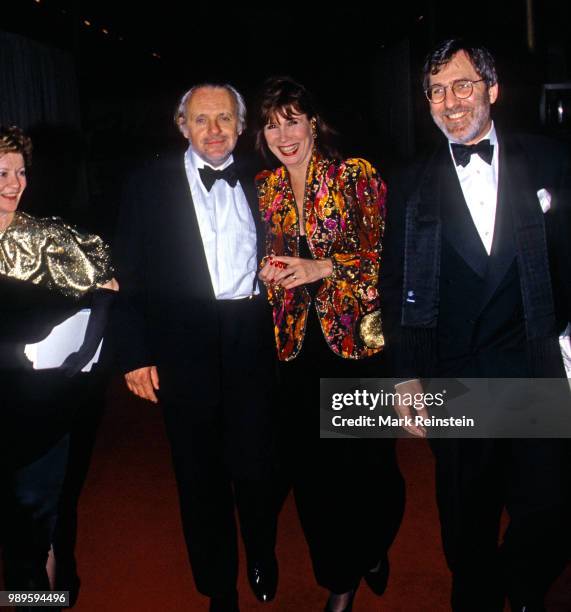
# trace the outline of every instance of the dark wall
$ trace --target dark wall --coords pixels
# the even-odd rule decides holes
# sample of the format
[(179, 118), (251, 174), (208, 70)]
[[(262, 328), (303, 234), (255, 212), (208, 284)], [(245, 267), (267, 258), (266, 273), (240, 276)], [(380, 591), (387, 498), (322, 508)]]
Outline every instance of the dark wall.
[[(425, 53), (437, 42), (454, 34), (480, 39), (497, 56), (501, 88), (500, 99), (493, 112), (504, 127), (541, 131), (538, 109), (542, 83), (570, 78), (567, 24), (571, 22), (569, 3), (546, 0), (534, 2), (535, 47), (528, 48), (526, 0), (482, 0), (468, 5), (449, 0), (426, 0), (377, 3), (374, 12), (363, 5), (315, 2), (304, 5), (303, 11), (271, 11), (266, 3), (227, 6), (213, 17), (212, 6), (163, 0), (160, 7), (133, 2), (51, 0), (41, 3), (21, 2), (10, 11), (7, 28), (38, 40), (72, 61), (73, 70), (50, 81), (57, 91), (67, 96), (79, 94), (78, 110), (68, 114), (81, 124), (81, 135), (63, 132), (59, 151), (71, 150), (73, 160), (86, 158), (87, 213), (103, 224), (112, 225), (125, 175), (133, 168), (165, 148), (182, 150), (186, 146), (171, 121), (177, 98), (195, 82), (216, 79), (231, 81), (246, 95), (251, 117), (255, 114), (255, 93), (269, 75), (288, 74), (304, 82), (314, 93), (332, 124), (339, 130), (343, 153), (368, 157), (383, 169), (411, 156), (441, 136), (432, 124), (420, 85), (420, 71)], [(11, 87), (19, 95), (38, 83), (22, 72), (23, 81)], [(251, 149), (251, 134), (241, 138), (241, 148)], [(43, 150), (38, 139), (38, 173)], [(42, 164), (52, 174), (53, 158)], [(101, 33), (102, 24), (111, 28), (108, 36)], [(90, 17), (90, 27), (82, 25), (84, 16)], [(33, 99), (44, 100), (45, 94), (37, 93)], [(49, 119), (50, 129), (57, 123)]]

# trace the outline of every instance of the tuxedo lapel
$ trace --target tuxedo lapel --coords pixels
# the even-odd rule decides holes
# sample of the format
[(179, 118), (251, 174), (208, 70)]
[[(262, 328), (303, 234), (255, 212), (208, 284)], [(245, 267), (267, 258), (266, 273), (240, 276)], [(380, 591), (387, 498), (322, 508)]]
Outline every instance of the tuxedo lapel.
[(494, 234), (487, 278), (481, 306), (484, 307), (492, 297), (513, 263), (516, 253), (512, 215), (512, 208), (515, 198), (517, 202), (518, 183), (513, 184), (511, 168), (507, 158), (511, 157), (506, 151), (504, 146), (500, 146), (499, 172), (498, 183), (496, 213), (494, 228)]
[(467, 205), (456, 173), (446, 146), (442, 151), (440, 165), (439, 190), (441, 197), (441, 214), (443, 226), (443, 237), (454, 249), (466, 263), (479, 277), (485, 278), (488, 268), (488, 255), (480, 238)]
[(483, 297), (482, 308), (488, 303), (508, 273), (517, 256), (516, 231), (526, 232), (532, 224), (536, 223), (538, 216), (539, 204), (535, 188), (533, 186), (529, 164), (524, 151), (508, 139), (500, 141), (499, 177), (497, 209), (489, 271)]
[[(214, 292), (191, 191), (186, 174), (183, 158), (179, 159), (174, 159), (164, 183), (166, 191), (170, 194), (168, 199), (171, 212), (171, 222), (173, 235), (175, 239), (174, 252), (178, 254), (174, 263), (178, 267), (181, 279), (190, 278), (193, 288), (193, 293), (198, 294), (208, 293), (208, 297), (214, 298)], [(241, 187), (248, 203), (256, 229), (258, 262), (262, 259), (264, 248), (263, 231), (253, 173), (249, 171), (248, 167), (239, 160), (235, 162), (239, 183), (237, 188)]]
[(169, 207), (167, 215), (168, 219), (165, 234), (171, 243), (170, 248), (172, 255), (172, 264), (180, 283), (188, 282), (193, 288), (193, 294), (202, 294), (206, 293), (209, 298), (214, 296), (210, 275), (188, 179), (186, 175), (183, 158), (174, 159), (169, 163), (169, 167), (165, 174), (164, 187), (169, 196), (162, 202), (167, 202)]
[(254, 175), (249, 172), (245, 166), (238, 162), (236, 162), (236, 170), (239, 178), (240, 184), (246, 197), (246, 198), (255, 221), (260, 217), (258, 201), (254, 180)]

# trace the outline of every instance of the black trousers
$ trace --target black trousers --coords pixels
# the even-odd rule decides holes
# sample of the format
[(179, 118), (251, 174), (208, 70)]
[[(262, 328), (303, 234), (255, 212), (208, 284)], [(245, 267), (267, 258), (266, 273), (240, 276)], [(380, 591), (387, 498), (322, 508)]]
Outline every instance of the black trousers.
[(280, 377), (282, 404), (280, 418), (280, 453), (282, 478), (292, 486), (301, 523), (309, 548), (316, 580), (322, 586), (335, 593), (343, 593), (355, 588), (364, 574), (376, 565), (387, 552), (397, 533), (404, 512), (404, 483), (396, 459), (394, 439), (319, 439), (319, 378), (383, 377), (384, 370), (382, 354), (366, 360), (349, 360), (338, 357), (326, 345), (314, 309), (310, 313), (305, 341), (300, 354), (290, 362), (280, 363)]
[[(455, 612), (502, 612), (506, 596), (520, 605), (541, 606), (549, 587), (564, 567), (570, 551), (571, 446), (568, 440), (534, 439), (482, 439), (446, 440), (432, 440), (431, 445), (436, 458), (436, 486), (445, 555), (453, 575), (452, 608)], [(501, 516), (504, 506), (509, 515), (509, 525), (499, 546), (498, 541)]]
[(70, 415), (68, 460), (57, 511), (57, 518), (52, 537), (52, 542), (56, 566), (56, 588), (65, 586), (67, 591), (70, 584), (77, 576), (75, 550), (77, 535), (78, 519), (77, 512), (80, 495), (87, 477), (97, 433), (103, 414), (105, 403), (105, 395), (110, 371), (101, 364), (95, 364), (90, 373), (77, 373), (73, 379), (73, 395), (68, 395), (69, 400), (73, 405), (73, 411)]
[(202, 401), (197, 402), (192, 393), (201, 382), (192, 380), (192, 361), (185, 364), (159, 364), (160, 391), (159, 395), (171, 448), (174, 469), (177, 482), (184, 535), (197, 589), (206, 596), (215, 596), (231, 591), (236, 588), (238, 560), (237, 532), (234, 514), (237, 509), (247, 556), (251, 560), (273, 554), (276, 534), (277, 507), (274, 493), (274, 420), (272, 406), (272, 386), (275, 374), (271, 327), (261, 315), (264, 304), (262, 298), (218, 302), (220, 335), (212, 340), (218, 344), (220, 358), (215, 378), (219, 381), (219, 388), (211, 389), (211, 399), (202, 391)]
[(26, 589), (49, 590), (46, 565), (57, 514), (58, 503), (67, 461), (68, 435), (64, 437), (44, 454), (32, 462), (6, 474), (2, 480), (4, 494), (2, 513), (2, 534), (1, 538), (5, 588), (12, 590)]
[(35, 371), (31, 370), (0, 371), (3, 394), (0, 429), (3, 437), (0, 454), (0, 483), (3, 493), (3, 502), (0, 508), (0, 534), (6, 587), (12, 589), (49, 588), (45, 566), (57, 515), (58, 503), (66, 469), (69, 440), (67, 433), (69, 414), (68, 394), (74, 386), (62, 374), (54, 370)]

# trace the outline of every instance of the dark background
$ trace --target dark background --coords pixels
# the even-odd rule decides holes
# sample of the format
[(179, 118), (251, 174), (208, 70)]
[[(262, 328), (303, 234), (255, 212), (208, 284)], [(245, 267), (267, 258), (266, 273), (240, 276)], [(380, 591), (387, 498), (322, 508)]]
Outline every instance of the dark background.
[[(546, 121), (541, 123), (539, 110), (543, 84), (571, 82), (568, 27), (571, 22), (571, 2), (548, 0), (477, 1), (472, 3), (433, 0), (365, 3), (347, 2), (340, 6), (325, 2), (235, 4), (230, 7), (210, 3), (162, 1), (150, 5), (132, 1), (88, 0), (14, 0), (4, 7), (0, 29), (0, 122), (21, 125), (34, 137), (35, 155), (29, 190), (23, 205), (34, 213), (61, 214), (111, 236), (123, 181), (132, 168), (166, 148), (184, 150), (185, 143), (171, 121), (177, 100), (192, 84), (206, 80), (231, 81), (245, 96), (253, 117), (257, 87), (270, 75), (288, 74), (302, 81), (315, 94), (327, 118), (340, 131), (343, 153), (370, 158), (383, 175), (440, 137), (430, 118), (419, 83), (423, 57), (434, 44), (449, 36), (467, 36), (486, 44), (497, 58), (501, 96), (493, 112), (503, 128), (548, 132), (567, 139), (571, 107), (564, 94), (552, 96)], [(251, 133), (240, 139), (240, 148), (250, 150)], [(551, 111), (559, 104), (563, 110), (559, 117)]]

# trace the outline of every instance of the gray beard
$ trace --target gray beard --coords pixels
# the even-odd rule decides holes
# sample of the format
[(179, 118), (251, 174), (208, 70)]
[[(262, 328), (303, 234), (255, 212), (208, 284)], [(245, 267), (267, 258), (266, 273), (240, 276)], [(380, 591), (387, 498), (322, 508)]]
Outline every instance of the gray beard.
[[(448, 132), (444, 123), (439, 119), (433, 118), (436, 125), (451, 142), (461, 144), (465, 144), (475, 139), (479, 134), (483, 132), (490, 119), (490, 109), (489, 106), (481, 109), (479, 113), (474, 115), (470, 131), (460, 136), (454, 135)], [(453, 114), (463, 109), (461, 108), (449, 110), (449, 114)]]

